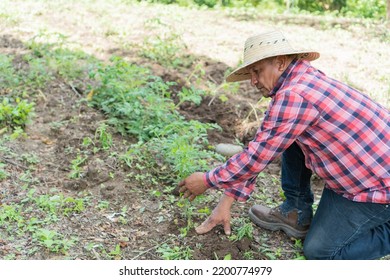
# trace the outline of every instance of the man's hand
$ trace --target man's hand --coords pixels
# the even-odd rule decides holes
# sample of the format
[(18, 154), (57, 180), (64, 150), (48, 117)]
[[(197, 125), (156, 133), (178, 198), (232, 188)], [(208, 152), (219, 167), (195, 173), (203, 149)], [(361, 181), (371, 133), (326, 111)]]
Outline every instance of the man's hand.
[(180, 190), (180, 193), (183, 193), (183, 197), (185, 198), (189, 198), (190, 201), (194, 200), (196, 196), (197, 196), (205, 192), (208, 188), (205, 184), (203, 180), (203, 173), (201, 172), (195, 172), (179, 183)]
[(208, 232), (218, 225), (222, 225), (224, 227), (224, 231), (226, 235), (231, 235), (231, 228), (230, 223), (231, 217), (230, 210), (233, 203), (234, 202), (234, 198), (224, 195), (223, 195), (220, 200), (218, 204), (215, 208), (210, 216), (199, 226), (195, 229), (198, 234), (204, 234)]

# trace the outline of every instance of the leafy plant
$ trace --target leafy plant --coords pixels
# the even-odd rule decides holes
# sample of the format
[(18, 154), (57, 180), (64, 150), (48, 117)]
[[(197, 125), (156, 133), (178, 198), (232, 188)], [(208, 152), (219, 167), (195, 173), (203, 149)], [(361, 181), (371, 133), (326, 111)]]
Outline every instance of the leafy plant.
[(204, 96), (206, 92), (200, 89), (196, 89), (193, 85), (189, 88), (183, 87), (182, 90), (176, 95), (178, 96), (180, 101), (176, 104), (176, 108), (179, 108), (181, 104), (182, 104), (187, 101), (191, 102), (197, 105), (199, 105), (200, 104), (202, 100), (202, 96)]
[(192, 259), (193, 250), (188, 246), (184, 247), (176, 246), (171, 247), (168, 245), (164, 243), (159, 247), (156, 251), (161, 254), (162, 258), (165, 260), (188, 260)]
[(0, 54), (0, 94), (2, 90), (3, 91), (7, 93), (13, 91), (13, 89), (17, 87), (19, 82), (19, 78), (15, 71), (12, 63), (13, 59), (13, 56), (3, 55), (5, 54)]
[(11, 99), (6, 97), (0, 104), (0, 127), (9, 127), (13, 128), (20, 127), (24, 127), (28, 123), (30, 119), (33, 114), (34, 107), (34, 103), (29, 103), (25, 100), (21, 100), (17, 97), (13, 103)]
[(233, 222), (240, 224), (240, 225), (229, 238), (230, 240), (234, 241), (238, 241), (244, 239), (242, 238), (246, 238), (253, 239), (253, 227), (252, 223), (248, 220), (246, 219), (240, 218), (238, 219), (237, 219)]
[(99, 210), (103, 210), (108, 209), (110, 204), (109, 201), (99, 201), (99, 202), (97, 206), (97, 207)]
[(4, 163), (0, 162), (0, 181), (6, 179), (9, 175), (9, 174), (4, 168), (7, 166)]
[(60, 252), (64, 253), (70, 248), (73, 246), (76, 240), (74, 239), (68, 240), (63, 238), (63, 236), (55, 231), (44, 229), (38, 229), (33, 235), (34, 240), (35, 240), (48, 249), (52, 252)]
[(168, 25), (163, 23), (157, 19), (152, 20), (145, 22), (145, 28), (148, 28), (157, 31), (155, 35), (150, 36), (145, 39), (141, 47), (140, 54), (142, 56), (158, 63), (166, 67), (171, 67), (175, 68), (182, 65), (186, 65), (187, 66), (193, 62), (187, 59), (183, 54), (186, 51), (187, 47), (182, 40), (180, 35), (174, 31), (172, 27)]
[(108, 126), (104, 123), (102, 123), (97, 129), (95, 135), (95, 139), (98, 139), (104, 151), (110, 149), (113, 144), (112, 136), (107, 130)]
[(69, 176), (71, 179), (75, 179), (80, 178), (82, 172), (81, 167), (83, 163), (87, 160), (87, 157), (82, 157), (79, 153), (76, 158), (71, 161), (71, 170), (72, 170), (70, 175)]
[(51, 195), (47, 194), (41, 195), (34, 197), (33, 194), (35, 192), (31, 192), (28, 197), (40, 208), (53, 214), (61, 213), (67, 217), (70, 213), (78, 213), (82, 212), (85, 208), (83, 199), (76, 199), (72, 197), (66, 197), (62, 194), (57, 194)]

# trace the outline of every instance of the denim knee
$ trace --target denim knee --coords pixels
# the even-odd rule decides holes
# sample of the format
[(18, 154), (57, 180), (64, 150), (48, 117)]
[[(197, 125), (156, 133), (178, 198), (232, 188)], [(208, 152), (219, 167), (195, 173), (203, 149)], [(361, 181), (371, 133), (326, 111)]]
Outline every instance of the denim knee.
[(321, 242), (319, 241), (314, 240), (309, 237), (305, 239), (303, 249), (305, 258), (309, 260), (320, 260), (331, 259), (331, 255), (328, 254), (330, 253), (326, 253), (322, 245), (321, 247)]

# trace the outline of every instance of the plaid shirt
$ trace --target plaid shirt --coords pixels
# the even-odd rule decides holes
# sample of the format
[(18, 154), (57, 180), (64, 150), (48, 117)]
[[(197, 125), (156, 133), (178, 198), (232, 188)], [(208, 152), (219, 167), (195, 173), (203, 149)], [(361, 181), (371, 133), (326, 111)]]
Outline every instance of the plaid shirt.
[(340, 82), (330, 78), (320, 71), (311, 66), (307, 61), (295, 60), (289, 66), (279, 79), (271, 93), (272, 99), (263, 121), (254, 138), (243, 152), (232, 157), (223, 165), (204, 174), (204, 181), (209, 187), (224, 188), (225, 194), (231, 196), (240, 201), (246, 201), (254, 189), (256, 177), (266, 166), (276, 158), (295, 141), (301, 148), (305, 156), (306, 166), (323, 179), (326, 187), (351, 200), (361, 202), (390, 203), (390, 112), (385, 108), (358, 91)]

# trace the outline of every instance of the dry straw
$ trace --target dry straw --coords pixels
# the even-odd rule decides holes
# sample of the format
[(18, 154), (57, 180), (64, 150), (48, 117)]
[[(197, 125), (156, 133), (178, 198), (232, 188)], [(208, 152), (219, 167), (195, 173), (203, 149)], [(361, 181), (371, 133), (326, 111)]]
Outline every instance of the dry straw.
[(293, 48), (285, 37), (281, 31), (272, 31), (248, 38), (245, 43), (244, 52), (244, 60), (242, 65), (231, 73), (226, 79), (227, 82), (235, 82), (250, 79), (250, 74), (247, 67), (263, 59), (280, 55), (298, 54), (298, 59), (302, 59), (312, 61), (319, 58), (320, 54), (314, 51), (302, 49), (297, 49)]

